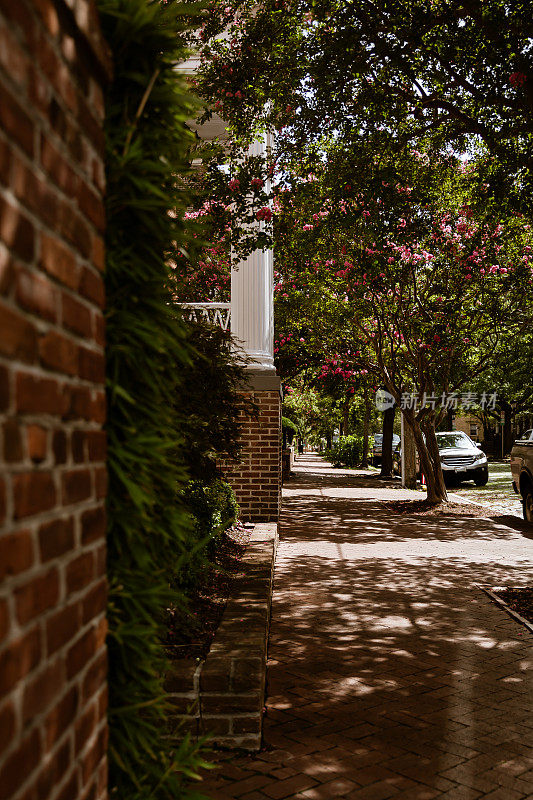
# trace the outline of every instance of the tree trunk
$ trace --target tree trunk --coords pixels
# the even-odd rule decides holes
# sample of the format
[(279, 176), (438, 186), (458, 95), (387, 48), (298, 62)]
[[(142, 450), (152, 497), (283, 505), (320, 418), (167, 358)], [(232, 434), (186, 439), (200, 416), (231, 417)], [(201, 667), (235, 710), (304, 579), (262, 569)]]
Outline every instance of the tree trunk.
[[(426, 445), (432, 465), (432, 479), (431, 495), (435, 497), (434, 502), (447, 502), (447, 492), (444, 480), (438, 446), (435, 434), (435, 424), (433, 419), (424, 427), (424, 431), (426, 438)], [(428, 480), (428, 500), (430, 500), (430, 484)]]
[(503, 454), (504, 458), (510, 451), (512, 447), (512, 428), (511, 424), (512, 418), (512, 408), (509, 404), (505, 404), (504, 409), (504, 420), (503, 429), (504, 443)]
[(350, 407), (350, 395), (346, 394), (344, 403), (343, 412), (343, 432), (344, 436), (348, 436), (350, 431), (350, 421), (349, 417)]
[(420, 461), (420, 471), (425, 477), (427, 488), (427, 500), (432, 503), (442, 503), (448, 501), (435, 434), (435, 420), (428, 419), (424, 420), (424, 431), (412, 412), (405, 412), (405, 419), (412, 429)]
[(382, 459), (380, 477), (388, 478), (392, 478), (392, 443), (394, 419), (396, 406), (392, 406), (383, 412), (383, 429), (382, 452)]
[(402, 484), (405, 488), (412, 489), (416, 489), (416, 443), (411, 425), (406, 420), (404, 412), (402, 418), (404, 424), (402, 426), (402, 440), (401, 444), (402, 454)]
[(331, 449), (332, 445), (332, 433), (328, 431), (326, 434), (326, 447), (329, 449)]
[(363, 450), (361, 468), (366, 469), (369, 467), (368, 460), (369, 436), (370, 420), (372, 409), (372, 404), (368, 394), (367, 388), (365, 388), (363, 396), (365, 413), (364, 412), (363, 443)]

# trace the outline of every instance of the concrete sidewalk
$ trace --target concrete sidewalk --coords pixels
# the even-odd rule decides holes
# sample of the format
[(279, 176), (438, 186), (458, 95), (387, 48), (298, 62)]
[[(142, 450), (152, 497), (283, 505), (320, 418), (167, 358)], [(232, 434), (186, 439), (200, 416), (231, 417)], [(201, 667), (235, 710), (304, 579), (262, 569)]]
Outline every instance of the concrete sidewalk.
[(200, 788), (213, 799), (382, 800), (386, 799), (515, 800), (533, 797), (532, 635), (491, 602), (474, 584), (524, 585), (533, 578), (532, 543), (526, 532), (477, 517), (453, 515), (445, 519), (395, 515), (384, 506), (384, 499), (421, 498), (419, 493), (391, 488), (367, 474), (333, 469), (314, 455), (299, 460), (295, 476), (285, 488), (280, 544), (277, 558), (269, 655), (267, 715), (264, 726), (265, 750), (253, 757), (219, 756), (219, 767)]

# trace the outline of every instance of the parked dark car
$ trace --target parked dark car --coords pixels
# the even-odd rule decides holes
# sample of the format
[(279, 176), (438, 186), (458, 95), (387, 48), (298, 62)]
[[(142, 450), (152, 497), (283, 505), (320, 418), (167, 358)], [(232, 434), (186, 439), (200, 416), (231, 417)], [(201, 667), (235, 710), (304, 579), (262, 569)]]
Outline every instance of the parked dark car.
[(512, 480), (513, 489), (522, 496), (523, 514), (524, 518), (528, 523), (533, 523), (533, 429), (525, 432), (514, 444), (511, 453), (510, 461), (513, 481)]
[[(381, 464), (382, 456), (382, 450), (383, 434), (378, 433), (373, 436), (373, 440), (374, 438), (372, 449), (372, 462), (374, 466)], [(400, 442), (400, 438), (397, 434), (393, 434), (392, 444), (392, 448), (393, 452)]]
[[(486, 454), (463, 431), (450, 431), (448, 432), (437, 432), (436, 436), (445, 483), (450, 486), (467, 480), (473, 480), (477, 486), (484, 486), (488, 481), (488, 463)], [(393, 469), (397, 474), (401, 474), (401, 445), (399, 444), (393, 452)], [(417, 472), (419, 475), (419, 462), (417, 453)]]

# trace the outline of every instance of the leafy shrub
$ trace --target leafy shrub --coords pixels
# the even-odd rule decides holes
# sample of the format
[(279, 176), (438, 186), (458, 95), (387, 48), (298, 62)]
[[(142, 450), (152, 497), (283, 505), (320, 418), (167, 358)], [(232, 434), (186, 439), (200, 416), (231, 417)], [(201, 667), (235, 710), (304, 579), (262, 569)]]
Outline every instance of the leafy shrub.
[(345, 466), (348, 467), (355, 467), (361, 462), (363, 450), (363, 438), (359, 436), (351, 435), (342, 437), (330, 448), (325, 453), (327, 459), (331, 461), (335, 467)]
[(181, 221), (188, 201), (177, 177), (187, 169), (189, 148), (195, 141), (185, 122), (196, 115), (196, 105), (175, 65), (187, 56), (179, 35), (184, 6), (174, 0), (164, 3), (141, 0), (98, 0), (103, 32), (112, 51), (115, 77), (106, 94), (106, 232), (107, 354), (109, 473), (108, 514), (109, 638), (109, 765), (110, 797), (132, 800), (170, 800), (192, 796), (186, 786), (202, 764), (197, 746), (186, 737), (177, 749), (168, 735), (167, 719), (170, 708), (162, 684), (168, 667), (161, 641), (166, 631), (166, 608), (182, 600), (171, 584), (177, 566), (186, 562), (190, 533), (189, 514), (175, 499), (189, 477), (176, 455), (183, 445), (182, 422), (174, 412), (175, 399), (186, 392), (180, 377), (191, 357), (182, 318), (173, 306), (167, 257), (176, 246), (186, 248), (191, 237)]
[(215, 479), (211, 484), (206, 484), (199, 480), (192, 480), (186, 486), (183, 493), (184, 502), (192, 516), (192, 521), (187, 549), (189, 554), (186, 568), (177, 575), (177, 584), (184, 590), (189, 591), (199, 583), (205, 567), (213, 558), (223, 533), (229, 527), (238, 519), (239, 508), (233, 489), (223, 479)]
[(214, 556), (224, 530), (236, 521), (239, 509), (233, 490), (221, 477), (220, 462), (238, 459), (242, 446), (240, 437), (242, 413), (253, 414), (256, 407), (242, 394), (242, 387), (245, 382), (245, 356), (233, 345), (230, 334), (219, 327), (200, 322), (187, 324), (187, 337), (191, 350), (190, 360), (180, 374), (187, 391), (176, 396), (175, 415), (184, 419), (182, 456), (191, 479), (180, 496), (193, 519), (186, 545), (188, 556), (175, 578), (176, 585), (189, 594), (198, 588)]
[(198, 322), (187, 324), (187, 336), (190, 347), (190, 360), (181, 371), (181, 379), (187, 391), (176, 395), (175, 413), (186, 421), (183, 427), (184, 443), (182, 451), (184, 461), (191, 478), (210, 484), (220, 475), (220, 462), (238, 460), (241, 450), (241, 440), (242, 414), (255, 414), (256, 406), (241, 393), (246, 377), (245, 369), (246, 355), (236, 348), (229, 333), (216, 326)]
[(293, 421), (286, 417), (282, 417), (282, 429), (284, 437), (287, 441), (289, 445), (292, 444), (294, 437), (298, 435), (298, 427)]

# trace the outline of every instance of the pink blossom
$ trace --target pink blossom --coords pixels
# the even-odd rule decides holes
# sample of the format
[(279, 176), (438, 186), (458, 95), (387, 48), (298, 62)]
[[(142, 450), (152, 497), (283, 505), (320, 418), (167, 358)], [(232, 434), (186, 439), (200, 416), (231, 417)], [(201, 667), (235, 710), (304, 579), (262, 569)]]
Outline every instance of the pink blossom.
[(515, 89), (519, 88), (523, 86), (527, 79), (526, 75), (520, 72), (513, 72), (509, 77), (509, 82)]
[(255, 188), (261, 189), (264, 185), (263, 179), (256, 177), (251, 180), (251, 185)]
[(238, 178), (233, 178), (229, 183), (229, 187), (231, 191), (238, 191), (238, 190), (240, 186), (240, 182)]
[(313, 230), (314, 226), (310, 224), (306, 224), (303, 226), (303, 230), (306, 231)]
[(267, 222), (270, 222), (272, 218), (272, 212), (269, 207), (265, 206), (260, 209), (256, 212), (256, 218), (259, 220), (263, 220)]

